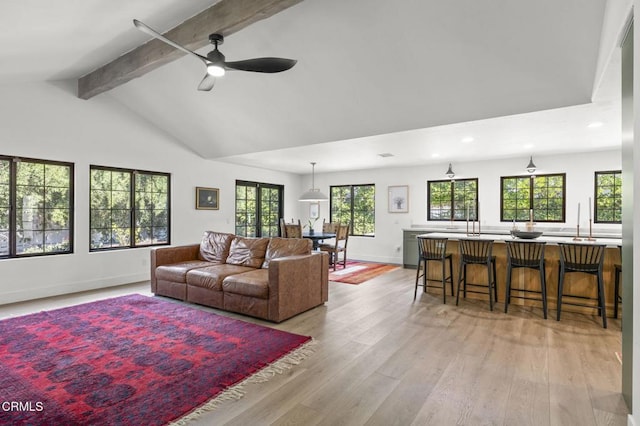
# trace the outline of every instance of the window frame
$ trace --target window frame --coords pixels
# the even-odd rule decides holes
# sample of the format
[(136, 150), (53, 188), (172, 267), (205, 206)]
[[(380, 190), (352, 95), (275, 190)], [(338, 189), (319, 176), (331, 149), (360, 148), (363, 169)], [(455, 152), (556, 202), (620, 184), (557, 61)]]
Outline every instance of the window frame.
[[(479, 178), (466, 178), (464, 179), (453, 179), (431, 180), (427, 180), (427, 221), (459, 221), (467, 221), (467, 217), (466, 213), (463, 218), (455, 218), (455, 201), (456, 197), (455, 184), (457, 182), (475, 182), (475, 198), (468, 201), (475, 201), (473, 211), (469, 212), (469, 219), (478, 218), (478, 202), (477, 204), (479, 189)], [(434, 218), (432, 214), (432, 184), (441, 184), (449, 182), (450, 184), (450, 204), (451, 206), (449, 218)], [(465, 196), (465, 206), (467, 205)]]
[[(500, 222), (529, 222), (529, 211), (533, 210), (534, 214), (533, 221), (537, 223), (566, 223), (566, 201), (567, 196), (566, 189), (566, 173), (551, 173), (547, 174), (522, 175), (502, 176), (500, 178)], [(562, 177), (562, 207), (561, 218), (557, 220), (540, 219), (535, 217), (536, 213), (540, 209), (534, 209), (534, 199), (535, 179), (545, 177), (543, 178), (556, 177)], [(504, 199), (505, 179), (528, 179), (529, 185), (529, 205), (527, 209), (524, 209), (527, 211), (526, 218), (517, 219), (511, 218), (505, 218)], [(518, 210), (516, 207), (516, 218)]]
[[(238, 186), (256, 188), (256, 218), (255, 229), (256, 233), (255, 237), (264, 237), (262, 234), (262, 219), (263, 215), (262, 200), (262, 189), (277, 190), (279, 198), (277, 221), (270, 226), (275, 228), (276, 232), (273, 236), (280, 236), (281, 230), (280, 231), (279, 219), (283, 217), (284, 213), (284, 185), (259, 182), (242, 180), (237, 179), (235, 183), (234, 190), (234, 234), (241, 236), (246, 236), (246, 231), (244, 234), (238, 232), (238, 224), (237, 220), (238, 216), (238, 203), (237, 192)], [(250, 225), (244, 225), (245, 231)]]
[[(8, 215), (8, 253), (0, 255), (0, 259), (12, 259), (69, 254), (74, 253), (74, 240), (75, 196), (75, 163), (51, 160), (12, 156), (0, 155), (0, 161), (4, 161), (8, 162), (9, 168), (9, 181), (8, 186), (9, 196)], [(18, 239), (17, 235), (18, 231), (17, 227), (18, 223), (17, 216), (18, 209), (17, 204), (17, 192), (18, 184), (17, 180), (18, 164), (23, 162), (54, 166), (69, 167), (68, 196), (68, 245), (68, 250), (48, 252), (46, 252), (43, 243), (43, 252), (38, 252), (18, 253)], [(43, 187), (45, 194), (47, 186), (45, 183)], [(41, 231), (46, 232), (46, 228)], [(42, 208), (46, 211), (46, 207)]]
[[(150, 247), (171, 245), (171, 173), (161, 172), (96, 165), (89, 165), (89, 252), (95, 252), (121, 250)], [(105, 171), (127, 173), (131, 176), (129, 192), (129, 216), (130, 220), (129, 233), (130, 244), (126, 245), (93, 248), (91, 237), (93, 228), (92, 201), (93, 194), (92, 183), (92, 172), (95, 170), (101, 170)], [(136, 243), (135, 233), (136, 231), (136, 196), (137, 191), (136, 184), (136, 176), (141, 174), (159, 176), (163, 176), (167, 178), (167, 202), (166, 206), (167, 212), (167, 233), (166, 242), (142, 244)]]
[[(615, 200), (617, 197), (620, 201), (620, 209), (619, 214), (620, 218), (619, 222), (615, 220), (611, 221), (598, 220), (599, 213), (598, 204), (598, 175), (620, 175), (620, 179), (622, 180), (622, 170), (610, 170), (606, 171), (594, 171), (594, 196), (593, 200), (594, 206), (594, 215), (593, 219), (594, 223), (611, 224), (622, 224), (622, 181), (620, 186), (614, 185), (614, 195), (611, 198)], [(607, 209), (614, 211), (615, 216), (615, 209)], [(616, 192), (615, 190), (616, 188), (620, 189)]]
[[(331, 185), (329, 189), (329, 210), (330, 222), (340, 222), (334, 219), (333, 215), (334, 213), (333, 188), (349, 188), (350, 195), (349, 210), (350, 223), (349, 234), (351, 236), (366, 237), (375, 237), (376, 230), (375, 219), (376, 213), (375, 202), (376, 188), (374, 183), (367, 184), (355, 184), (335, 185)], [(354, 209), (355, 188), (362, 188), (364, 187), (373, 188), (373, 232), (370, 234), (356, 234), (354, 225), (355, 207)]]

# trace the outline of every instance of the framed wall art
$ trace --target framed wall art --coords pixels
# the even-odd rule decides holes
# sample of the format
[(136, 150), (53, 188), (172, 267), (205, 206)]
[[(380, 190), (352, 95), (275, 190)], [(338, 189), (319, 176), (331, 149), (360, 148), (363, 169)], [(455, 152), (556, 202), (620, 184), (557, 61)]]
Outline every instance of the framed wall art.
[(196, 187), (196, 209), (207, 210), (219, 210), (219, 188), (214, 188)]
[(309, 206), (309, 216), (311, 219), (315, 219), (319, 218), (319, 210), (320, 206), (318, 202), (314, 202), (316, 203), (310, 203)]
[(409, 209), (409, 185), (402, 185), (400, 186), (388, 186), (388, 211), (391, 213), (408, 213)]

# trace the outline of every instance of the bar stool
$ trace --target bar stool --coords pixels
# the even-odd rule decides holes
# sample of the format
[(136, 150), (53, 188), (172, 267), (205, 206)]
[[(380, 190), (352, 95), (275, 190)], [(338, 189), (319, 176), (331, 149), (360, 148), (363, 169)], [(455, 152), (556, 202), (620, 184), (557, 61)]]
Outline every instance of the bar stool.
[[(544, 251), (546, 243), (544, 242), (505, 241), (507, 249), (507, 276), (506, 280), (505, 313), (507, 312), (511, 297), (532, 300), (539, 300), (541, 299), (526, 296), (527, 293), (533, 293), (540, 294), (542, 300), (544, 319), (547, 319), (547, 296), (545, 274)], [(525, 294), (516, 295), (511, 295), (512, 270), (518, 268), (527, 268), (539, 271), (541, 291), (526, 289), (517, 290)]]
[[(622, 298), (620, 294), (620, 281), (622, 270), (622, 264), (614, 264), (615, 272), (614, 295), (614, 318), (618, 319), (618, 310), (619, 312), (618, 304), (622, 304)], [(622, 262), (622, 255), (621, 251), (622, 247), (618, 246), (619, 251), (620, 255), (620, 259)]]
[[(465, 239), (459, 239), (460, 263), (456, 300), (456, 306), (459, 302), (460, 290), (460, 283), (464, 282), (463, 293), (465, 299), (467, 292), (483, 294), (487, 294), (487, 292), (470, 290), (467, 290), (467, 286), (476, 287), (488, 287), (490, 310), (493, 311), (494, 299), (497, 303), (498, 299), (496, 280), (496, 257), (492, 255), (493, 240)], [(486, 265), (488, 278), (487, 284), (467, 283), (467, 265)]]
[(563, 296), (580, 299), (592, 299), (588, 297), (568, 294), (563, 294), (563, 287), (565, 274), (578, 272), (597, 276), (597, 286), (598, 292), (597, 301), (597, 305), (574, 302), (564, 302), (565, 304), (588, 307), (597, 309), (598, 313), (602, 318), (603, 322), (603, 328), (607, 328), (607, 318), (606, 314), (603, 272), (605, 245), (587, 244), (558, 243), (560, 251), (559, 279), (558, 286), (557, 311), (557, 320), (560, 320), (562, 301)]
[[(418, 281), (420, 276), (420, 270), (422, 265), (424, 266), (422, 275), (423, 279), (423, 292), (426, 292), (427, 284), (428, 281), (441, 281), (443, 293), (443, 303), (446, 303), (446, 283), (449, 282), (451, 287), (451, 295), (454, 295), (452, 272), (452, 255), (446, 253), (448, 238), (432, 238), (419, 236), (417, 239), (418, 243), (419, 252), (414, 293), (414, 301), (417, 296)], [(441, 280), (437, 280), (428, 278), (428, 262), (433, 261), (441, 262), (442, 271)], [(447, 259), (449, 266), (449, 275), (446, 277), (445, 266)]]

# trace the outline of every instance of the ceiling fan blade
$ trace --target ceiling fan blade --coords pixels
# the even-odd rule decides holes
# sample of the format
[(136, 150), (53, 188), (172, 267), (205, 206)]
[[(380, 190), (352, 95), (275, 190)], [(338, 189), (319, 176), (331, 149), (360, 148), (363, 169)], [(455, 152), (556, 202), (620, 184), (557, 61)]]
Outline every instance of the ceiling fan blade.
[(160, 40), (185, 53), (193, 55), (197, 57), (205, 63), (205, 65), (209, 63), (207, 58), (192, 51), (184, 47), (165, 37), (142, 22), (136, 19), (133, 19), (134, 26), (140, 30), (150, 35), (155, 38)]
[(198, 87), (198, 90), (203, 91), (209, 91), (214, 87), (215, 81), (215, 77), (207, 73), (200, 83)]
[(266, 57), (264, 58), (258, 58), (225, 63), (225, 67), (230, 69), (246, 71), (269, 73), (275, 73), (285, 71), (293, 67), (297, 62), (296, 60), (281, 58)]

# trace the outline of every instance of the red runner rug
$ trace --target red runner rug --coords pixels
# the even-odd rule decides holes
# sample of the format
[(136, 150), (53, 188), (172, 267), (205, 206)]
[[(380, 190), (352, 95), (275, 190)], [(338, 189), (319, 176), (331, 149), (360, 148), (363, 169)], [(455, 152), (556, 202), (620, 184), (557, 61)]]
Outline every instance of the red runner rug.
[(213, 409), (223, 396), (237, 395), (237, 386), (253, 379), (260, 381), (297, 363), (308, 355), (311, 338), (232, 319), (154, 297), (131, 295), (0, 321), (0, 424), (25, 425), (163, 425), (189, 414), (192, 418), (202, 410)]
[(354, 284), (359, 284), (383, 274), (399, 268), (400, 267), (396, 265), (375, 263), (369, 262), (347, 261), (346, 266), (343, 270), (339, 265), (337, 270), (330, 272), (329, 280), (343, 283)]

